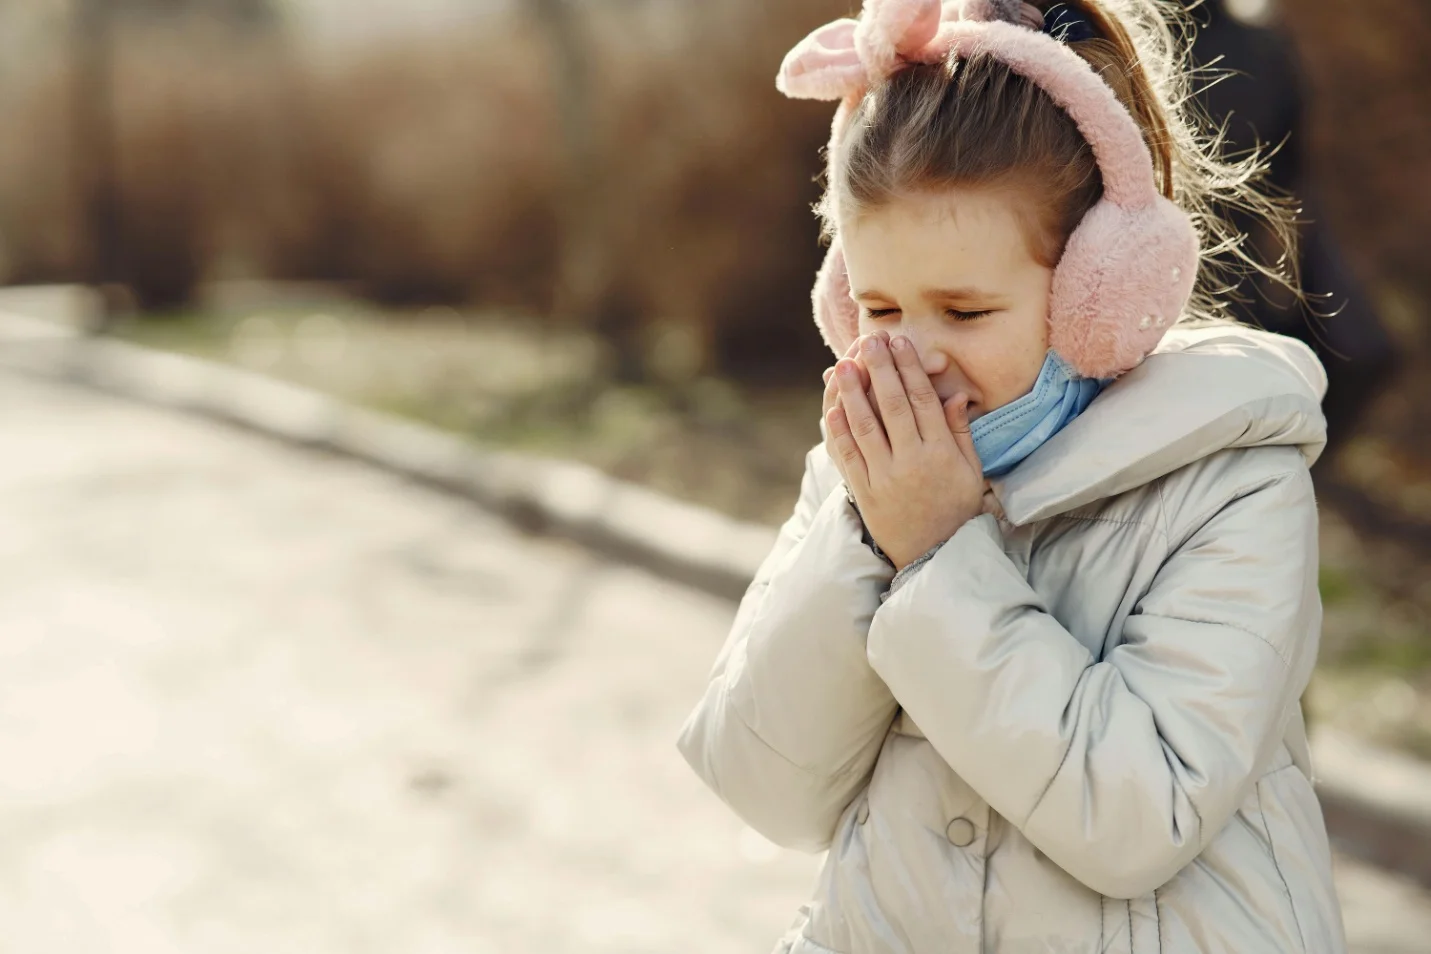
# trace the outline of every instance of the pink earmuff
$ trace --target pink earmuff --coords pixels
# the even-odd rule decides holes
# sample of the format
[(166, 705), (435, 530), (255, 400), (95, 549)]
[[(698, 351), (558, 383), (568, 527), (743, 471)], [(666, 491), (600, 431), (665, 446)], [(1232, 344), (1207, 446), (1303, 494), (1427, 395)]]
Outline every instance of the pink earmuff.
[[(1050, 346), (1084, 377), (1111, 377), (1131, 369), (1151, 352), (1187, 305), (1197, 273), (1199, 240), (1188, 214), (1157, 191), (1151, 158), (1136, 122), (1102, 79), (1068, 46), (1031, 26), (1028, 4), (999, 0), (866, 0), (860, 21), (841, 20), (817, 30), (789, 52), (777, 78), (777, 88), (791, 97), (842, 101), (833, 125), (829, 159), (832, 171), (848, 117), (869, 87), (905, 63), (933, 63), (950, 56), (991, 55), (1041, 88), (1070, 115), (1095, 154), (1103, 178), (1104, 194), (1071, 236), (1054, 274), (1050, 315)], [(858, 310), (851, 299), (839, 236), (832, 241), (812, 294), (816, 324), (835, 355), (842, 355), (858, 335)]]

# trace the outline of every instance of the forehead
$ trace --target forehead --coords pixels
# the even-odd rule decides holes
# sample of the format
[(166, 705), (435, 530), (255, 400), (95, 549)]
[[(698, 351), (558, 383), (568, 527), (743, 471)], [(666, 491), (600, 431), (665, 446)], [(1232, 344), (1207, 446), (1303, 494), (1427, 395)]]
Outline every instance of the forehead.
[(973, 284), (988, 286), (1017, 281), (1029, 271), (1043, 268), (1033, 257), (1028, 243), (1027, 220), (1021, 204), (1006, 191), (961, 189), (906, 195), (841, 222), (840, 230), (853, 289), (872, 288), (892, 292), (883, 285), (942, 287)]

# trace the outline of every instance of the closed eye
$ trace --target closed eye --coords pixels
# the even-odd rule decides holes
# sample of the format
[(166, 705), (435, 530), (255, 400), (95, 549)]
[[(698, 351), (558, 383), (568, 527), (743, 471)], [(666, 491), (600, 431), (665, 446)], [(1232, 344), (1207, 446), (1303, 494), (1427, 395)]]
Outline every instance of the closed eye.
[(954, 309), (946, 309), (945, 315), (955, 321), (972, 321), (984, 317), (993, 313), (993, 310), (988, 310), (972, 312), (962, 311)]
[(880, 320), (898, 315), (899, 309), (871, 309), (865, 308), (865, 317), (871, 320)]

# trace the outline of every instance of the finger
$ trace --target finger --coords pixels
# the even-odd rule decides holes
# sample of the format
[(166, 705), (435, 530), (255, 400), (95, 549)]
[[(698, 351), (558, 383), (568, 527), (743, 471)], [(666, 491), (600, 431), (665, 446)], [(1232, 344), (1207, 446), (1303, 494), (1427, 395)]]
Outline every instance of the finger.
[(841, 359), (837, 366), (836, 378), (839, 382), (840, 399), (849, 427), (866, 463), (871, 466), (881, 466), (887, 464), (890, 456), (890, 448), (883, 428), (875, 417), (866, 394), (859, 386), (859, 376), (853, 362), (847, 359)]
[(868, 336), (857, 336), (847, 349), (843, 357), (848, 358), (854, 361), (859, 371), (862, 388), (868, 391), (871, 383), (869, 377), (868, 371), (862, 356), (862, 345)]
[[(878, 407), (873, 398), (867, 370), (859, 359), (863, 336), (858, 336), (847, 348), (844, 357), (855, 360), (861, 379), (861, 388), (865, 391), (878, 421), (879, 415)], [(839, 405), (839, 383), (834, 376), (835, 368), (831, 367), (824, 372), (825, 389), (822, 400), (822, 418), (831, 408)]]
[(868, 486), (868, 473), (866, 463), (852, 432), (843, 408), (836, 407), (827, 412), (825, 419), (828, 432), (830, 436), (829, 445), (830, 452), (850, 489), (856, 492), (863, 492)]
[[(832, 409), (840, 407), (839, 396), (839, 383), (835, 376), (836, 367), (832, 366), (823, 373), (825, 385), (822, 401), (822, 419), (825, 423), (827, 436), (829, 435), (829, 414)], [(835, 447), (831, 438), (827, 437), (826, 444), (827, 452), (848, 484), (848, 476), (844, 472), (844, 463)], [(860, 345), (860, 336), (856, 337), (847, 347), (844, 357), (858, 356)]]
[(961, 392), (944, 404), (947, 422), (956, 444), (974, 472), (982, 478), (982, 464), (973, 443), (970, 424), (968, 417), (968, 397)]
[[(825, 394), (825, 410), (834, 405), (838, 391), (837, 383), (833, 379), (835, 367), (831, 366), (822, 373), (822, 379), (826, 385)], [(845, 354), (841, 357), (854, 358), (858, 356), (862, 338), (857, 337), (847, 348)]]
[(831, 409), (839, 405), (839, 391), (838, 382), (835, 377), (835, 368), (831, 367), (826, 373), (825, 382), (825, 387), (822, 398), (822, 417), (828, 414)]
[(859, 375), (860, 387), (868, 394), (872, 394), (872, 381), (867, 361), (861, 351), (852, 357)]
[(877, 407), (892, 451), (919, 443), (920, 435), (906, 391), (901, 371), (895, 364), (887, 333), (877, 332), (866, 339), (863, 351), (870, 374)]
[(896, 336), (891, 343), (895, 366), (898, 370), (911, 408), (917, 429), (924, 440), (932, 440), (951, 430), (947, 423), (945, 411), (936, 391), (924, 370), (914, 345), (906, 336)]

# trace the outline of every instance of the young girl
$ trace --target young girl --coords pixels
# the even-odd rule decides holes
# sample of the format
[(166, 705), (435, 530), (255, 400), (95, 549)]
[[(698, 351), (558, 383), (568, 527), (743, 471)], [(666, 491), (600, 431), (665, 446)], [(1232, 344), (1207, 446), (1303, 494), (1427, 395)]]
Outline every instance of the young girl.
[(810, 451), (799, 501), (742, 602), (705, 694), (683, 728), (678, 747), (698, 774), (748, 824), (781, 846), (827, 853), (813, 896), (776, 950), (788, 954), (958, 954), (962, 952), (1341, 952), (1346, 948), (1299, 705), (1319, 644), (1317, 517), (1308, 467), (1324, 445), (1323, 370), (1301, 343), (1208, 318), (1212, 301), (1191, 297), (1201, 246), (1227, 246), (1208, 199), (1237, 200), (1249, 169), (1219, 163), (1185, 118), (1172, 36), (1156, 0), (1076, 0), (1046, 9), (1010, 0), (867, 0), (861, 17), (824, 26), (789, 54), (778, 83), (789, 95), (838, 100), (824, 213), (834, 241), (815, 288), (816, 321), (840, 361), (827, 376), (822, 444)]

